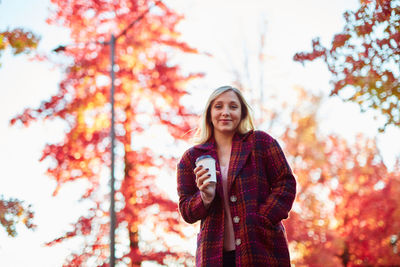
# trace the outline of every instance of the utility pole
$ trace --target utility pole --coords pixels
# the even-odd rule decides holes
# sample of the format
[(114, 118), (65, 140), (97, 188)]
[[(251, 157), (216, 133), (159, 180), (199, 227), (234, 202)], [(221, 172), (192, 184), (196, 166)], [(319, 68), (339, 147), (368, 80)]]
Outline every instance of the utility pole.
[(138, 17), (127, 26), (121, 33), (116, 36), (112, 34), (109, 42), (110, 46), (111, 64), (110, 74), (111, 78), (111, 91), (110, 95), (111, 111), (111, 129), (110, 133), (111, 137), (111, 166), (110, 195), (110, 267), (115, 267), (115, 233), (116, 223), (115, 200), (115, 154), (114, 150), (115, 144), (115, 110), (114, 106), (115, 80), (115, 73), (114, 69), (115, 65), (115, 53), (116, 41), (122, 36), (126, 35), (129, 29), (142, 19), (149, 12), (151, 8), (161, 3), (161, 0), (158, 0)]
[(111, 176), (110, 185), (111, 189), (110, 196), (110, 267), (115, 267), (115, 231), (116, 225), (115, 202), (115, 176), (114, 172), (115, 168), (115, 154), (114, 150), (115, 144), (115, 126), (114, 128), (115, 120), (114, 95), (115, 88), (114, 84), (115, 76), (114, 70), (115, 60), (115, 37), (112, 33), (110, 41), (111, 68), (110, 70), (111, 82), (111, 91), (110, 95), (111, 111), (111, 129), (110, 133), (111, 137)]

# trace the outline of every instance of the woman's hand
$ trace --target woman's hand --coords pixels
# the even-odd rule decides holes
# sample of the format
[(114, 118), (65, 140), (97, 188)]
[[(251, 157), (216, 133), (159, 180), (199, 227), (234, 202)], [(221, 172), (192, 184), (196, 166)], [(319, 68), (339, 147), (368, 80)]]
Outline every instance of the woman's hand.
[(205, 181), (210, 178), (211, 175), (208, 173), (209, 169), (205, 169), (200, 165), (194, 169), (194, 171), (196, 178), (196, 183), (198, 188), (199, 188), (204, 205), (205, 205), (207, 209), (215, 197), (216, 188), (216, 184), (215, 182), (211, 182)]

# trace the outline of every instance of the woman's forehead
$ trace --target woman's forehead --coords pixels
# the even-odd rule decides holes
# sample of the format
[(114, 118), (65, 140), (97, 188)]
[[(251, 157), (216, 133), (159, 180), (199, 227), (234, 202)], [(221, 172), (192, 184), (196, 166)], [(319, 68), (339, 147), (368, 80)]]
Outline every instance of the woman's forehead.
[(214, 102), (221, 102), (219, 101), (226, 102), (240, 102), (238, 97), (236, 93), (231, 90), (230, 90), (223, 93), (214, 99)]

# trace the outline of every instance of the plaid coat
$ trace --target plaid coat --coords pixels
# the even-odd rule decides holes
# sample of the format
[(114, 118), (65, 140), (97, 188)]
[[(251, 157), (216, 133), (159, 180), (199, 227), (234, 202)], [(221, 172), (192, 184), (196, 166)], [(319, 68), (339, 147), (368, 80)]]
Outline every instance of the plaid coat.
[[(235, 134), (233, 141), (228, 173), (228, 193), (230, 210), (233, 221), (236, 249), (236, 266), (248, 267), (253, 266), (290, 266), (290, 260), (285, 231), (281, 221), (287, 218), (295, 197), (296, 187), (296, 181), (277, 141), (263, 131), (252, 131), (244, 135)], [(209, 142), (195, 146), (186, 151), (178, 164), (177, 169), (179, 204), (179, 210), (185, 222), (192, 223), (201, 220), (200, 231), (197, 238), (196, 266), (208, 266), (217, 267), (222, 265), (224, 226), (224, 213), (222, 179), (220, 175), (217, 176), (216, 196), (208, 210), (204, 206), (198, 189), (196, 185), (194, 171), (196, 158), (202, 155), (211, 155), (217, 160), (216, 165), (217, 170), (221, 171), (216, 150), (215, 142), (212, 138)]]

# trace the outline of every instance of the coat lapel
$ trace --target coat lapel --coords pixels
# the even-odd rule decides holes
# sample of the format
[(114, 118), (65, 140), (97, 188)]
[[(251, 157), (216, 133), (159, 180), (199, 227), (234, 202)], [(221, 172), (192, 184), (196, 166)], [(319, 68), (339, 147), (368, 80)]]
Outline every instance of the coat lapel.
[(228, 187), (230, 191), (231, 187), (239, 173), (244, 166), (246, 162), (248, 157), (252, 151), (253, 145), (250, 138), (248, 138), (252, 133), (254, 131), (251, 131), (245, 135), (235, 134), (232, 145), (230, 163), (229, 162), (228, 181)]

